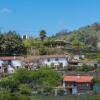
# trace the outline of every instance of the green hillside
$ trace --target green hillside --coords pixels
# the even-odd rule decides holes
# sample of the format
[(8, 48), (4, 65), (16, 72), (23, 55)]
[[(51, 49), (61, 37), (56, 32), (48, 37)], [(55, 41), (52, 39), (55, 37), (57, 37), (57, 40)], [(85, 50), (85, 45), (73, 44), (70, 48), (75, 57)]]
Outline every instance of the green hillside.
[(98, 43), (100, 40), (100, 24), (98, 23), (93, 23), (95, 24), (88, 25), (84, 27), (80, 28), (77, 30), (71, 32), (63, 31), (62, 31), (58, 33), (54, 36), (52, 38), (56, 39), (65, 40), (72, 42), (75, 42), (73, 41), (77, 40), (83, 44), (87, 46), (91, 46), (89, 47), (93, 46), (91, 47), (96, 47)]

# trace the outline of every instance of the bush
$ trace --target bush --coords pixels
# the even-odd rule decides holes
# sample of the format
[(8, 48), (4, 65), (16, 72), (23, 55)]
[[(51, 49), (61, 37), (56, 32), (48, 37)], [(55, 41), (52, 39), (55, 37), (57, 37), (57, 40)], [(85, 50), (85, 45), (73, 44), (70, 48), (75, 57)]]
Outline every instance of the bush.
[(20, 84), (19, 86), (19, 90), (21, 94), (31, 94), (32, 90), (27, 84)]
[(81, 71), (86, 71), (84, 72), (91, 71), (92, 71), (96, 68), (93, 66), (81, 65), (83, 66), (80, 66), (78, 70)]
[[(12, 93), (11, 99), (9, 100), (31, 100), (29, 96), (22, 95), (21, 93)], [(8, 100), (7, 98), (6, 100)]]
[(68, 70), (70, 71), (74, 71), (78, 68), (75, 66), (70, 65), (69, 67), (68, 65)]
[(0, 91), (0, 100), (13, 100), (11, 98), (11, 94), (10, 90), (6, 90), (2, 89), (4, 90)]
[(39, 54), (42, 55), (46, 55), (47, 53), (46, 49), (43, 47), (42, 46), (39, 50)]
[[(0, 88), (3, 89), (8, 89), (15, 93), (15, 92), (19, 92), (20, 94), (21, 96), (21, 94), (26, 95), (31, 95), (32, 89), (30, 88), (34, 88), (38, 90), (39, 89), (41, 89), (41, 86), (43, 88), (44, 92), (46, 91), (50, 92), (48, 91), (51, 91), (51, 87), (55, 87), (59, 85), (61, 81), (61, 78), (59, 74), (55, 71), (50, 68), (47, 68), (43, 67), (45, 68), (41, 68), (38, 70), (34, 70), (36, 71), (32, 70), (23, 69), (21, 68), (22, 69), (17, 69), (15, 73), (0, 80)], [(14, 100), (16, 100), (15, 98)], [(19, 100), (21, 100), (20, 98)]]
[(12, 91), (18, 87), (16, 86), (20, 83), (19, 82), (18, 80), (13, 78), (12, 76), (7, 76), (9, 77), (4, 78), (1, 80), (0, 81), (0, 87), (7, 89), (9, 89), (9, 87)]
[(97, 84), (100, 84), (100, 77), (94, 77), (93, 82)]
[(29, 83), (31, 81), (30, 76), (30, 71), (26, 70), (28, 69), (19, 68), (21, 69), (17, 69), (14, 74), (13, 77), (13, 78), (17, 80), (21, 83)]

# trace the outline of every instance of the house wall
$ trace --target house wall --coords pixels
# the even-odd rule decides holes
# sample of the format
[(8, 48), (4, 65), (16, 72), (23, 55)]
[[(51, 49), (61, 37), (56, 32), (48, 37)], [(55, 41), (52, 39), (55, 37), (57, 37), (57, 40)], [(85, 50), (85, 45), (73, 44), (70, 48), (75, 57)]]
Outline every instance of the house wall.
[(97, 45), (99, 50), (100, 50), (100, 40)]
[(10, 74), (14, 73), (14, 70), (16, 70), (9, 65), (8, 66), (8, 74)]
[(41, 62), (44, 64), (50, 66), (53, 62), (55, 65), (61, 63), (63, 64), (63, 67), (67, 67), (68, 66), (68, 62), (66, 58), (46, 58)]
[(79, 61), (80, 60), (80, 56), (78, 55), (74, 55), (74, 60), (78, 60)]
[(21, 67), (22, 65), (21, 61), (17, 60), (13, 60), (12, 59), (11, 64), (14, 68)]
[(65, 82), (64, 80), (63, 85), (64, 89), (65, 87), (65, 93), (68, 94), (77, 94), (78, 92), (87, 91), (91, 90), (91, 83), (83, 83), (69, 82)]
[(17, 60), (11, 60), (9, 64), (9, 61), (4, 61), (0, 60), (0, 73), (4, 72), (4, 68), (3, 68), (2, 64), (7, 63), (8, 64), (8, 68), (7, 69), (8, 73), (13, 73), (15, 69), (21, 67), (22, 66), (21, 61)]

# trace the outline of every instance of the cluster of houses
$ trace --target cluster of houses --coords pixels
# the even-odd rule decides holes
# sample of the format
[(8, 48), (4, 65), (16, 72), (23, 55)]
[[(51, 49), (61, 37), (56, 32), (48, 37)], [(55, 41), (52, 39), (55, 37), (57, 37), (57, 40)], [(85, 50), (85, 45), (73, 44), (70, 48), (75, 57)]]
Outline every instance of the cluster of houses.
[[(100, 67), (100, 63), (99, 63), (95, 61), (81, 61), (80, 58), (80, 56), (83, 60), (85, 57), (84, 55), (78, 56), (80, 55), (76, 55), (72, 58), (74, 59), (71, 59), (70, 55), (66, 54), (67, 55), (49, 55), (41, 56), (32, 57), (31, 60), (32, 60), (29, 64), (31, 67), (31, 69), (37, 69), (37, 68), (39, 64), (42, 65), (46, 66), (53, 67), (57, 70), (59, 68), (67, 69), (66, 68), (68, 67), (69, 63), (72, 64), (74, 64), (78, 66), (87, 65)], [(20, 59), (20, 57), (15, 57), (15, 56), (13, 57), (0, 57), (0, 73), (3, 72), (13, 73), (16, 68), (20, 68), (24, 65), (25, 67), (25, 62)], [(35, 58), (36, 60), (36, 57), (38, 58), (38, 61), (34, 61)], [(24, 58), (22, 59), (28, 59), (26, 58), (22, 57)]]
[[(29, 63), (29, 64), (31, 67), (31, 69), (36, 69), (38, 65), (39, 64), (47, 66), (51, 66), (49, 67), (53, 66), (56, 70), (60, 67), (64, 68), (63, 69), (67, 68), (67, 67), (70, 61), (70, 63), (78, 64), (76, 65), (78, 66), (82, 66), (84, 64), (92, 66), (100, 66), (100, 64), (99, 64), (96, 62), (84, 62), (80, 61), (80, 57), (81, 56), (75, 55), (72, 60), (71, 57), (67, 54), (65, 55), (53, 55), (41, 56), (37, 57), (38, 58), (38, 62), (37, 60), (34, 62)], [(92, 79), (93, 81), (93, 76), (88, 76), (84, 75), (86, 76), (76, 75), (64, 75), (63, 82), (63, 88), (65, 92), (65, 94), (76, 94), (80, 92), (89, 91), (91, 91), (93, 88), (93, 84), (94, 86)], [(14, 72), (15, 70), (15, 69), (23, 67), (23, 64), (25, 67), (25, 62), (24, 62), (19, 58), (21, 57), (17, 57), (13, 56), (15, 57), (0, 57), (0, 73), (6, 73), (10, 74)], [(83, 54), (81, 57), (82, 58), (84, 59), (85, 57)], [(22, 59), (28, 59), (26, 58), (22, 57), (24, 58)], [(33, 57), (33, 59), (37, 58), (35, 57)]]

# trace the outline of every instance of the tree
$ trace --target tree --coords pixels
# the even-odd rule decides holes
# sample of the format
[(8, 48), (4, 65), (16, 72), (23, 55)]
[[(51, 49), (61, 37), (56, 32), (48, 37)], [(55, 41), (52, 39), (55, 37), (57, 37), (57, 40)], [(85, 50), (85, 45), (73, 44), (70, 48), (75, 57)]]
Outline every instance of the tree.
[(46, 31), (45, 30), (41, 30), (40, 33), (40, 38), (42, 42), (43, 42), (46, 36)]
[(76, 40), (75, 39), (72, 43), (73, 46), (76, 52), (78, 52), (80, 55), (80, 50), (82, 47), (82, 45), (80, 41)]
[[(11, 75), (6, 77), (7, 78), (2, 78), (0, 81), (0, 89), (7, 89), (11, 91), (11, 94), (15, 95), (16, 93), (17, 92), (21, 94), (22, 95), (26, 95), (26, 94), (30, 95), (32, 90), (33, 92), (35, 88), (36, 89), (38, 90), (36, 91), (49, 91), (54, 87), (58, 86), (60, 84), (61, 80), (61, 78), (59, 74), (55, 71), (49, 68), (41, 66), (42, 68), (39, 69), (34, 71), (35, 70), (28, 70), (23, 68), (19, 69), (17, 69), (15, 73)], [(16, 100), (15, 98), (14, 100)]]
[(75, 49), (79, 49), (81, 46), (81, 45), (80, 41), (76, 40), (75, 39), (72, 43), (72, 44)]
[(4, 89), (0, 91), (0, 100), (11, 100), (11, 94), (10, 90), (5, 89), (4, 91)]
[(43, 46), (42, 42), (38, 39), (35, 39), (32, 43), (33, 48), (41, 48)]
[(26, 70), (28, 69), (19, 68), (21, 69), (17, 69), (14, 74), (13, 78), (19, 81), (19, 82), (25, 84), (23, 83), (27, 83), (27, 84), (31, 82), (30, 75), (30, 71)]
[(3, 38), (1, 39), (0, 40), (0, 51), (1, 55), (5, 55), (3, 56), (7, 55), (10, 56), (16, 54), (17, 55), (21, 55), (26, 53), (26, 47), (25, 49), (23, 42), (22, 44), (22, 40), (20, 36), (21, 35), (19, 35), (14, 31), (10, 31), (8, 32), (1, 35), (0, 34), (0, 38)]
[(9, 77), (6, 77), (1, 80), (0, 81), (0, 88), (9, 89), (13, 91), (14, 91), (15, 88), (16, 90), (18, 83), (19, 85), (19, 81), (12, 76), (7, 76)]

